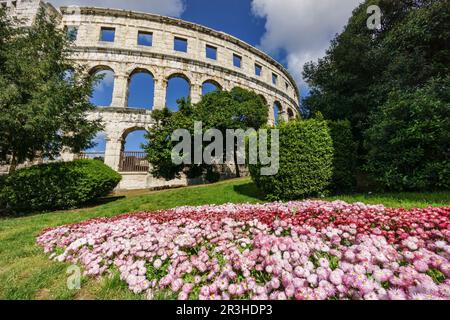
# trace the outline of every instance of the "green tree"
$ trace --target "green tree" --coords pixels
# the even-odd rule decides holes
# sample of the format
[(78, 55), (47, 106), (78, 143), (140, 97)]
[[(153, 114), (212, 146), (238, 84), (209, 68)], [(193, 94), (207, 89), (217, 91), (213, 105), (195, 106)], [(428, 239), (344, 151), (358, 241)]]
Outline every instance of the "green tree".
[(172, 150), (176, 143), (172, 142), (171, 137), (172, 133), (178, 129), (188, 129), (193, 135), (194, 129), (194, 122), (192, 106), (189, 100), (182, 99), (178, 101), (179, 107), (179, 111), (175, 112), (171, 112), (167, 107), (162, 110), (154, 110), (152, 116), (155, 123), (148, 131), (146, 136), (148, 143), (143, 146), (147, 154), (148, 161), (152, 166), (151, 172), (154, 177), (169, 180), (179, 178), (181, 173), (185, 167), (184, 165), (177, 165), (172, 162)]
[[(145, 147), (149, 161), (153, 165), (152, 173), (155, 177), (164, 178), (168, 180), (178, 177), (183, 170), (187, 169), (188, 176), (192, 177), (200, 175), (206, 170), (211, 174), (213, 167), (205, 164), (199, 165), (194, 164), (187, 166), (173, 164), (171, 158), (172, 150), (177, 143), (171, 141), (171, 135), (177, 129), (188, 129), (193, 136), (195, 121), (202, 121), (204, 131), (214, 128), (220, 130), (225, 137), (226, 129), (244, 129), (253, 128), (257, 130), (262, 126), (267, 123), (268, 107), (260, 96), (253, 92), (238, 87), (228, 91), (216, 91), (203, 96), (201, 101), (195, 105), (191, 105), (190, 101), (182, 100), (178, 101), (180, 107), (178, 112), (171, 112), (167, 109), (154, 112), (155, 126), (149, 129), (147, 137), (149, 142)], [(237, 176), (241, 175), (238, 169)], [(187, 156), (192, 157), (193, 153)], [(193, 151), (193, 143), (191, 149)]]
[[(217, 91), (204, 96), (201, 101), (195, 107), (194, 112), (195, 120), (203, 122), (204, 131), (212, 128), (220, 130), (225, 138), (227, 129), (236, 130), (241, 129), (245, 131), (249, 128), (258, 130), (268, 122), (268, 107), (260, 96), (253, 92), (239, 87), (235, 87), (230, 92), (224, 91)], [(239, 167), (237, 164), (237, 141), (235, 141), (234, 161), (236, 169), (236, 176), (240, 177)]]
[(52, 158), (58, 156), (64, 147), (70, 148), (76, 153), (92, 145), (92, 139), (100, 128), (99, 122), (89, 121), (85, 116), (86, 112), (95, 109), (88, 99), (92, 92), (93, 85), (96, 80), (94, 76), (87, 75), (84, 68), (75, 64), (69, 59), (73, 51), (73, 47), (63, 31), (57, 28), (55, 21), (48, 18), (43, 11), (39, 13), (34, 24), (28, 28), (18, 27), (12, 28), (13, 24), (2, 10), (0, 14), (0, 149), (0, 161), (5, 161), (11, 165), (11, 172), (19, 164), (27, 160), (32, 160), (37, 156)]
[[(449, 74), (450, 56), (448, 41), (450, 34), (450, 10), (447, 2), (440, 0), (405, 0), (401, 1), (383, 0), (367, 0), (354, 10), (353, 14), (343, 32), (334, 39), (324, 58), (315, 63), (308, 63), (304, 69), (304, 76), (311, 89), (311, 94), (303, 102), (312, 112), (321, 111), (326, 119), (334, 120), (347, 119), (351, 121), (353, 131), (362, 147), (362, 132), (368, 127), (369, 114), (384, 104), (387, 100), (391, 91), (416, 89), (422, 87), (432, 78), (441, 78)], [(379, 5), (383, 14), (382, 24), (380, 30), (368, 30), (366, 23), (368, 16), (366, 12), (367, 7), (374, 4)], [(366, 152), (360, 150), (361, 155)]]
[(433, 80), (423, 88), (418, 90), (402, 91), (401, 90), (392, 92), (387, 102), (370, 117), (370, 122), (374, 124), (365, 132), (365, 144), (368, 151), (366, 169), (384, 189), (393, 190), (407, 190), (424, 191), (450, 188), (450, 76), (443, 80)]

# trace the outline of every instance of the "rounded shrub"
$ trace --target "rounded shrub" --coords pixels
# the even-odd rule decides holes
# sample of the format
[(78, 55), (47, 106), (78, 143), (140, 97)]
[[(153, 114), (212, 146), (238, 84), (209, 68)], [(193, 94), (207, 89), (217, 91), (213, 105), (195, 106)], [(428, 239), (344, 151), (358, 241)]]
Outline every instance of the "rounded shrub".
[(275, 129), (279, 129), (279, 169), (277, 174), (270, 176), (261, 175), (262, 164), (248, 166), (253, 180), (257, 186), (266, 196), (270, 200), (285, 200), (300, 199), (305, 197), (318, 195), (323, 192), (329, 187), (333, 173), (333, 144), (326, 121), (315, 119), (292, 121), (288, 123), (282, 123)]
[(61, 162), (39, 165), (28, 168), (18, 170), (4, 178), (2, 190), (0, 188), (0, 203), (9, 210), (15, 212), (32, 212), (74, 208), (92, 201), (100, 197), (108, 195), (117, 185), (121, 179), (121, 175), (116, 172), (98, 160), (78, 160), (71, 162)]
[(333, 176), (331, 186), (332, 191), (335, 193), (353, 192), (356, 188), (356, 178), (357, 154), (357, 144), (352, 133), (350, 121), (344, 120), (339, 120), (337, 121), (328, 121), (328, 125), (333, 143)]

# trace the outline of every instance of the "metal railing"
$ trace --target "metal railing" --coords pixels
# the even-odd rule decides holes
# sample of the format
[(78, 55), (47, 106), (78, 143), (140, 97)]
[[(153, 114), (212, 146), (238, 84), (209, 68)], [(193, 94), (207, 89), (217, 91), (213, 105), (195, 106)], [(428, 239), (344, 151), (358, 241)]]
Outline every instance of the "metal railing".
[(105, 153), (103, 152), (81, 152), (78, 157), (80, 159), (89, 159), (98, 160), (104, 162), (105, 158)]
[(120, 161), (119, 170), (121, 172), (149, 172), (149, 163), (146, 158), (147, 154), (144, 152), (125, 151), (127, 152), (122, 152)]

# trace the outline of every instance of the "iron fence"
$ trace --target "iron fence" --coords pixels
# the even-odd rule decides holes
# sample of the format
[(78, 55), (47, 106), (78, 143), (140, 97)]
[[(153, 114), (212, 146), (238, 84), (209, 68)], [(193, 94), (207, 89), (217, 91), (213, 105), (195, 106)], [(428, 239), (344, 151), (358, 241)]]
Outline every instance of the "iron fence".
[(149, 163), (146, 157), (146, 152), (141, 152), (128, 151), (126, 152), (122, 152), (120, 161), (119, 172), (149, 172)]
[(89, 159), (98, 160), (104, 162), (105, 158), (105, 153), (103, 152), (84, 152), (80, 153), (78, 158), (81, 159)]

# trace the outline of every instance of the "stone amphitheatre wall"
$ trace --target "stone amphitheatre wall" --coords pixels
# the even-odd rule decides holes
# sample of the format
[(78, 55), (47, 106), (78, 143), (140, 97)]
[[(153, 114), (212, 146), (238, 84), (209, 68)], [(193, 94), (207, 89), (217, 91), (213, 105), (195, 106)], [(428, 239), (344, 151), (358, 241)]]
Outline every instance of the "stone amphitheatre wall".
[[(299, 115), (299, 94), (296, 83), (288, 72), (277, 62), (261, 51), (232, 36), (202, 26), (177, 19), (156, 15), (122, 10), (87, 7), (62, 7), (59, 12), (49, 5), (36, 0), (16, 0), (12, 9), (18, 16), (32, 21), (39, 7), (44, 7), (53, 14), (56, 12), (62, 28), (71, 28), (76, 30), (76, 51), (73, 57), (78, 63), (86, 65), (91, 72), (110, 69), (114, 74), (114, 85), (112, 103), (108, 106), (101, 106), (88, 116), (93, 119), (101, 119), (105, 126), (106, 143), (105, 162), (115, 170), (119, 170), (124, 141), (127, 134), (135, 130), (148, 128), (153, 125), (152, 121), (151, 110), (128, 108), (127, 98), (130, 79), (134, 73), (143, 71), (151, 74), (154, 80), (154, 94), (153, 109), (163, 109), (166, 104), (166, 92), (169, 79), (175, 76), (185, 78), (190, 86), (190, 96), (193, 103), (200, 101), (202, 93), (202, 85), (206, 82), (213, 83), (226, 91), (238, 86), (252, 90), (262, 96), (269, 106), (268, 115), (270, 124), (276, 120), (272, 106), (276, 104), (280, 110), (279, 117), (286, 121)], [(167, 182), (157, 181), (146, 174), (129, 173), (129, 177), (124, 173), (124, 181), (120, 187), (123, 189), (167, 185)], [(139, 45), (137, 39), (140, 32), (152, 34), (152, 46)], [(101, 41), (101, 28), (113, 29), (115, 36), (114, 42)], [(187, 52), (174, 51), (174, 38), (181, 38), (187, 40)], [(215, 47), (218, 57), (214, 60), (206, 57), (206, 46)], [(241, 67), (233, 66), (233, 55), (241, 56)], [(62, 158), (69, 161), (77, 156), (65, 153)], [(257, 64), (261, 69), (260, 76), (255, 72)], [(185, 180), (174, 183), (184, 185)], [(276, 84), (272, 79), (275, 74), (277, 78)], [(8, 0), (8, 5), (12, 7), (12, 2)]]

